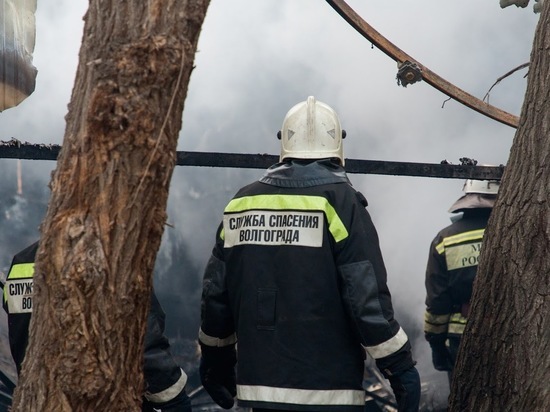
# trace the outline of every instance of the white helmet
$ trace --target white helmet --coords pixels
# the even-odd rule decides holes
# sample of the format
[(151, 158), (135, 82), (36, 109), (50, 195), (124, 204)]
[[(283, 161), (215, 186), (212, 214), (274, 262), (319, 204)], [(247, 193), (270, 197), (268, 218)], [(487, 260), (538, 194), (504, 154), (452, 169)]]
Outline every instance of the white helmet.
[(316, 100), (313, 96), (309, 96), (307, 100), (297, 104), (289, 110), (284, 119), (281, 132), (277, 134), (281, 142), (280, 162), (286, 158), (309, 159), (338, 158), (343, 167), (344, 163), (342, 140), (345, 136), (345, 132), (341, 128), (340, 122), (336, 113), (330, 106)]
[(500, 182), (496, 180), (479, 180), (469, 179), (465, 181), (463, 188), (463, 192), (467, 194), (472, 193), (495, 195), (498, 193)]
[(462, 196), (456, 201), (452, 205), (449, 210), (450, 213), (457, 213), (466, 209), (491, 208), (494, 206), (500, 183), (498, 180), (479, 180), (469, 179), (465, 181), (463, 188), (464, 195)]

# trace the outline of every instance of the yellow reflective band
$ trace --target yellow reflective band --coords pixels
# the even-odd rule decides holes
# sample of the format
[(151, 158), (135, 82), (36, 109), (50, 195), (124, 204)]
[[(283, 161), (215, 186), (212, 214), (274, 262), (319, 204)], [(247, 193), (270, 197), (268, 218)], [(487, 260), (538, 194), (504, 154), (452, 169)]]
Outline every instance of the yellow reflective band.
[(440, 254), (445, 253), (445, 248), (449, 246), (461, 243), (476, 240), (481, 240), (483, 236), (485, 229), (478, 229), (472, 231), (464, 232), (459, 234), (444, 238), (436, 247), (436, 251)]
[(466, 324), (467, 322), (467, 318), (465, 317), (460, 313), (453, 313), (450, 317), (449, 323), (453, 323)]
[(440, 325), (433, 325), (428, 323), (424, 323), (424, 331), (425, 333), (438, 334), (443, 334), (447, 333), (449, 325), (448, 324)]
[(446, 333), (448, 328), (448, 323), (450, 318), (450, 314), (436, 315), (430, 313), (426, 310), (424, 318), (424, 333), (430, 333), (439, 334)]
[(449, 314), (436, 315), (426, 311), (425, 313), (424, 320), (432, 324), (439, 324), (439, 325), (448, 323), (451, 315)]
[(442, 334), (447, 332), (449, 320), (450, 318), (450, 314), (436, 315), (430, 313), (426, 310), (424, 318), (424, 332), (427, 333)]
[(457, 334), (462, 335), (464, 332), (467, 321), (467, 318), (465, 317), (460, 313), (453, 313), (450, 318), (449, 324), (449, 328), (448, 333), (453, 334)]
[[(236, 213), (251, 210), (290, 210), (313, 211), (322, 211), (325, 215), (327, 219), (330, 232), (337, 243), (347, 238), (349, 234), (346, 228), (334, 208), (330, 204), (327, 199), (321, 196), (287, 195), (274, 194), (276, 195), (258, 195), (239, 198), (231, 200), (225, 209), (224, 213)], [(224, 233), (222, 232), (220, 237), (224, 238)]]
[(34, 263), (24, 263), (20, 264), (17, 264), (12, 267), (8, 275), (7, 279), (15, 279), (28, 278), (32, 278), (34, 273)]
[(255, 385), (237, 385), (237, 398), (243, 401), (251, 401), (268, 402), (284, 404), (300, 405), (341, 406), (345, 405), (352, 406), (365, 405), (365, 392), (362, 390), (344, 389), (322, 390), (300, 389), (286, 388)]

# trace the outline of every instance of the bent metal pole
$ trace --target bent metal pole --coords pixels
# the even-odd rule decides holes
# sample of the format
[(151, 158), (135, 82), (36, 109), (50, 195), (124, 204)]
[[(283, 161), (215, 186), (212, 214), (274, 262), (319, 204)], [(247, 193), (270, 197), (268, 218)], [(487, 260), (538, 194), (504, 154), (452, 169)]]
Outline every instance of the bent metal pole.
[(441, 92), (468, 107), (488, 117), (514, 128), (517, 128), (519, 123), (519, 117), (511, 114), (482, 101), (450, 83), (414, 59), (389, 41), (364, 20), (343, 0), (326, 0), (346, 21), (362, 35), (399, 64), (407, 62), (413, 62), (421, 69), (422, 80)]

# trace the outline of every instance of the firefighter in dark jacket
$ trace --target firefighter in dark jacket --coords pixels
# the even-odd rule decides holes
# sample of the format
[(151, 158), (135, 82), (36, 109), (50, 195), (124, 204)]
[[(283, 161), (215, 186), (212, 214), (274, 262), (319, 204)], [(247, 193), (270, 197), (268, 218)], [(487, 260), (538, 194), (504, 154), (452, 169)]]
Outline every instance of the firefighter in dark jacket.
[(282, 145), (280, 163), (274, 165), (257, 181), (241, 189), (226, 206), (213, 251), (204, 273), (199, 340), (202, 352), (200, 372), (203, 385), (214, 401), (224, 408), (231, 409), (236, 395), (239, 406), (250, 407), (255, 411), (364, 411), (365, 393), (363, 386), (365, 352), (374, 358), (379, 369), (390, 382), (401, 411), (418, 411), (420, 384), (407, 335), (394, 318), (391, 297), (386, 282), (386, 273), (376, 230), (366, 209), (366, 199), (351, 186), (344, 169), (342, 139), (345, 135), (334, 109), (310, 97), (288, 111), (279, 135)]
[(440, 231), (431, 243), (426, 273), (425, 283), (427, 295), (424, 328), (425, 336), (432, 350), (432, 362), (436, 370), (449, 372), (449, 378), (454, 366), (460, 342), (467, 320), (473, 283), (477, 268), (484, 232), (498, 192), (499, 182), (494, 180), (466, 180), (463, 189), (464, 195), (451, 206), (448, 212), (458, 214), (451, 225)]
[[(165, 314), (153, 290), (151, 296), (151, 307), (148, 315), (145, 339), (144, 360), (144, 376), (147, 386), (143, 401), (143, 411), (172, 412), (191, 412), (191, 401), (184, 390), (187, 381), (187, 377), (183, 370), (177, 365), (171, 354), (169, 341), (164, 334), (165, 320)], [(28, 341), (29, 325), (32, 312), (32, 292), (35, 257), (38, 249), (38, 241), (31, 245), (14, 256), (4, 287), (3, 298), (3, 305), (8, 315), (8, 327), (10, 348), (18, 374), (20, 373)]]

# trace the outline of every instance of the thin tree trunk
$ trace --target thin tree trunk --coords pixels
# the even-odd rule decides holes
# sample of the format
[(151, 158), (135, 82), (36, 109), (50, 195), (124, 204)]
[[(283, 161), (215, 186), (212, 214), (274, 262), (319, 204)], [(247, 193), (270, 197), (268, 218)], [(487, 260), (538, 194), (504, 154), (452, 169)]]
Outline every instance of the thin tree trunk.
[(519, 125), (503, 177), (499, 195), (485, 234), (478, 271), (474, 287), (472, 311), (461, 346), (450, 398), (450, 411), (515, 411), (550, 412), (550, 169), (550, 1), (545, 1), (536, 32), (532, 51), (527, 88)]
[(154, 264), (166, 220), (166, 207), (169, 185), (175, 163), (177, 140), (181, 125), (182, 113), (200, 30), (210, 0), (91, 0), (86, 16), (79, 64), (69, 109), (63, 145), (51, 183), (52, 194), (45, 219), (41, 227), (41, 240), (35, 268), (34, 310), (31, 323), (30, 342), (14, 401), (13, 411), (138, 411), (144, 386), (142, 375), (143, 341)]

